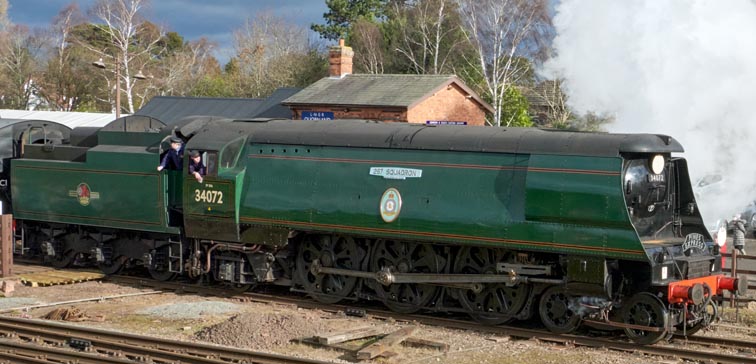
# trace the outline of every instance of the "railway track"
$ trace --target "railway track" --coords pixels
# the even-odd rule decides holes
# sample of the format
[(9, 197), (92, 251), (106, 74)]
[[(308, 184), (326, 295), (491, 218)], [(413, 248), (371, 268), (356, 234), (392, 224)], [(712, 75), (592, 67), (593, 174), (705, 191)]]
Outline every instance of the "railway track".
[(280, 364), (286, 363), (303, 364), (324, 364), (328, 362), (251, 351), (195, 342), (187, 342), (84, 327), (43, 320), (0, 317), (0, 336), (7, 338), (0, 341), (0, 363), (62, 363), (103, 364), (118, 363), (195, 364)]
[[(676, 336), (672, 343), (647, 346), (641, 346), (627, 341), (607, 338), (598, 338), (574, 335), (559, 335), (543, 330), (531, 329), (509, 326), (486, 326), (470, 321), (417, 314), (401, 314), (377, 308), (366, 308), (365, 313), (375, 318), (409, 322), (417, 322), (428, 325), (474, 331), (526, 339), (532, 339), (559, 344), (591, 347), (669, 357), (706, 362), (723, 363), (749, 363), (756, 364), (756, 342), (719, 338), (696, 336), (686, 337)], [(293, 305), (300, 307), (328, 311), (343, 311), (354, 306), (334, 304), (324, 304), (302, 297), (283, 296), (249, 292), (237, 293), (215, 287), (207, 287), (177, 282), (160, 282), (145, 278), (125, 276), (112, 276), (107, 279), (113, 282), (167, 290), (237, 298), (241, 300), (270, 303)], [(727, 349), (738, 354), (729, 353)]]

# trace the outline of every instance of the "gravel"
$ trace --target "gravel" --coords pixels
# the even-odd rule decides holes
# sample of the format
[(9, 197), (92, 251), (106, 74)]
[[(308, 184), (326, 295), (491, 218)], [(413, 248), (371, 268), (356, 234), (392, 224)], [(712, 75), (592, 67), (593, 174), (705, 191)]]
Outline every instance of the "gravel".
[(32, 305), (43, 303), (35, 298), (11, 297), (2, 297), (0, 300), (0, 309), (6, 309)]
[(171, 319), (195, 319), (203, 316), (207, 316), (230, 313), (239, 311), (241, 308), (240, 306), (232, 303), (221, 301), (198, 301), (200, 302), (180, 303), (150, 307), (135, 312), (138, 314), (148, 315)]
[(257, 350), (269, 350), (276, 347), (287, 344), (294, 339), (309, 337), (328, 331), (328, 325), (321, 320), (315, 320), (304, 315), (292, 313), (244, 313), (235, 316), (224, 322), (206, 328), (196, 333), (195, 338), (217, 344)]

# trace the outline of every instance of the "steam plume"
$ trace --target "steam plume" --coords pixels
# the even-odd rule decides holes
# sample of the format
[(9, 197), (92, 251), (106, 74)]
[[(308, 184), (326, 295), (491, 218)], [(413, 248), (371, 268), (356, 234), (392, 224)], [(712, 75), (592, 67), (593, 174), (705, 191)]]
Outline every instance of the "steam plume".
[(608, 126), (609, 131), (620, 132), (669, 134), (679, 140), (685, 148), (692, 180), (711, 174), (722, 174), (723, 182), (704, 189), (697, 201), (708, 225), (720, 218), (729, 218), (756, 198), (756, 74), (756, 0), (636, 0), (632, 1), (562, 0), (556, 7), (555, 25), (557, 33), (554, 43), (556, 56), (545, 64), (543, 72), (547, 77), (562, 77), (571, 106), (578, 112), (594, 111), (614, 114), (616, 122)]

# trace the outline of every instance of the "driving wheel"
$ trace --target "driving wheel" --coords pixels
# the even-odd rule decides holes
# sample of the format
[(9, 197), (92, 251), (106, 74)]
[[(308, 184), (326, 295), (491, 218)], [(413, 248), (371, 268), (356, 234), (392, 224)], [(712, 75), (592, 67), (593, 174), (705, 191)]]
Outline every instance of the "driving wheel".
[[(379, 240), (373, 253), (371, 261), (371, 270), (375, 272), (387, 268), (396, 273), (440, 273), (443, 267), (443, 258), (439, 257), (430, 244), (423, 244), (403, 242), (388, 240)], [(373, 285), (378, 296), (387, 307), (396, 312), (405, 313), (414, 313), (429, 304), (439, 291), (439, 287), (426, 284), (407, 283), (399, 284), (394, 283), (386, 286), (374, 281)]]
[(330, 274), (314, 274), (311, 270), (313, 262), (317, 260), (321, 266), (326, 267), (354, 270), (359, 270), (364, 251), (350, 236), (311, 235), (304, 238), (299, 246), (296, 263), (296, 272), (297, 282), (317, 301), (325, 303), (336, 303), (351, 295), (358, 282), (358, 277)]
[[(519, 284), (510, 287), (505, 284), (483, 284), (481, 291), (469, 290), (459, 290), (459, 301), (468, 314), (476, 321), (488, 325), (498, 325), (511, 321), (524, 307), (528, 298), (530, 287), (525, 284)], [(468, 247), (461, 250), (455, 263), (455, 273), (464, 274), (497, 274), (497, 264), (505, 260), (505, 252), (495, 249), (476, 247)]]

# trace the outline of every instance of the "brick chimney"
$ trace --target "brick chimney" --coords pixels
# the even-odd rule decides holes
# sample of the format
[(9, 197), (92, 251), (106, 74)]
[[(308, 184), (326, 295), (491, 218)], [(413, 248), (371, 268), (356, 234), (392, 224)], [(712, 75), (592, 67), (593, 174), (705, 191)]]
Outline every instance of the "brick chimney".
[(329, 76), (332, 78), (341, 78), (348, 74), (352, 74), (352, 61), (354, 53), (351, 47), (346, 47), (343, 39), (339, 39), (339, 43), (338, 46), (332, 46), (329, 50)]

